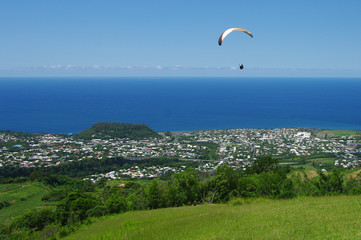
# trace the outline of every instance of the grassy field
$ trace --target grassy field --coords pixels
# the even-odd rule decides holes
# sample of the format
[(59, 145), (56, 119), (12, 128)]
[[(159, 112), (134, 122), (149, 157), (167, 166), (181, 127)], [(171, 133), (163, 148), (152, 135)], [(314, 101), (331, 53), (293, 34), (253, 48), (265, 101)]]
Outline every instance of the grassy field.
[(361, 131), (347, 130), (323, 130), (325, 131), (321, 131), (317, 133), (326, 134), (333, 134), (335, 136), (344, 136), (357, 135), (361, 135)]
[(361, 196), (334, 196), (330, 197), (311, 197), (288, 200), (268, 200), (260, 199), (250, 203), (238, 205), (215, 204), (134, 212), (106, 217), (90, 225), (84, 227), (66, 238), (79, 240), (84, 239), (155, 239), (159, 240), (164, 239), (361, 239)]
[(8, 184), (0, 184), (0, 194), (6, 192), (11, 191), (18, 188), (21, 188), (23, 184), (21, 183), (10, 183)]
[(296, 169), (296, 170), (301, 168), (306, 171), (314, 171), (317, 169), (315, 168), (310, 165), (304, 164), (300, 164), (302, 165), (292, 165), (289, 167)]
[(0, 201), (10, 201), (11, 205), (0, 210), (0, 222), (8, 221), (14, 217), (19, 216), (26, 212), (35, 207), (45, 207), (49, 206), (44, 202), (40, 200), (47, 191), (41, 183), (23, 183), (19, 184), (0, 184)]
[[(304, 170), (317, 170), (317, 168), (323, 168), (326, 166), (330, 167), (332, 166), (333, 168), (335, 160), (337, 160), (337, 158), (335, 157), (331, 157), (329, 158), (311, 158), (306, 160), (306, 163), (302, 164), (296, 164), (288, 165), (292, 168), (297, 169), (301, 168)], [(320, 165), (321, 163), (321, 167)]]

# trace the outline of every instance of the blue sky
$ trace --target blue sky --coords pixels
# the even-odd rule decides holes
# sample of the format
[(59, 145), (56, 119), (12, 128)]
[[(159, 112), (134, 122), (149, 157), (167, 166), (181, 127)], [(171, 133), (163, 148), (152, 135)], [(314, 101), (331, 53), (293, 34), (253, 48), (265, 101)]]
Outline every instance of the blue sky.
[[(127, 1), (119, 0), (57, 0), (1, 0), (0, 15), (0, 77), (33, 76), (220, 76), (249, 76), (262, 77), (273, 76), (300, 77), (308, 76), (317, 77), (361, 77), (361, 1), (357, 0), (337, 1), (329, 0), (279, 0), (195, 1), (131, 0)], [(220, 48), (217, 43), (220, 34), (229, 27), (240, 27), (248, 29), (255, 35), (253, 39), (239, 32), (230, 33)], [(237, 69), (238, 64), (245, 64), (245, 69), (241, 71)]]

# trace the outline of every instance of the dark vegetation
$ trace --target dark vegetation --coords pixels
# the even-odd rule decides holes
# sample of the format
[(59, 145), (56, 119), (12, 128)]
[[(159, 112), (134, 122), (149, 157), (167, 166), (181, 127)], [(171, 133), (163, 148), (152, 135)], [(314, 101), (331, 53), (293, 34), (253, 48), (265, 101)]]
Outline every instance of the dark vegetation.
[(111, 122), (101, 122), (99, 123), (93, 124), (91, 128), (89, 128), (74, 136), (76, 138), (85, 139), (87, 140), (96, 138), (105, 139), (118, 138), (141, 139), (153, 137), (156, 138), (161, 136), (144, 124), (136, 124)]
[[(87, 177), (93, 174), (108, 172), (122, 168), (127, 168), (136, 165), (140, 167), (157, 166), (173, 166), (175, 167), (180, 166), (195, 167), (199, 164), (191, 161), (181, 161), (176, 158), (161, 157), (159, 158), (153, 158), (141, 160), (130, 160), (119, 157), (118, 158), (100, 159), (85, 159), (87, 160), (69, 162), (56, 166), (41, 168), (41, 171), (45, 173), (63, 175), (71, 177)], [(34, 172), (40, 171), (37, 167), (22, 168), (10, 166), (5, 166), (0, 168), (0, 180), (7, 179), (2, 181), (13, 182), (26, 181), (26, 177), (28, 177)]]
[[(1, 182), (17, 181), (18, 179), (42, 183), (50, 189), (43, 197), (43, 201), (57, 203), (56, 208), (33, 209), (21, 216), (0, 226), (0, 239), (30, 239), (63, 237), (76, 229), (81, 224), (89, 223), (95, 218), (110, 214), (115, 214), (129, 211), (193, 205), (204, 203), (224, 203), (238, 197), (247, 198), (263, 197), (274, 199), (292, 198), (302, 196), (313, 196), (347, 194), (361, 194), (361, 184), (360, 177), (354, 178), (347, 178), (342, 168), (334, 168), (329, 174), (318, 170), (318, 176), (311, 179), (304, 172), (292, 172), (290, 168), (284, 168), (279, 165), (277, 159), (265, 155), (256, 161), (253, 166), (242, 172), (227, 165), (220, 165), (213, 174), (207, 175), (190, 168), (181, 173), (172, 175), (166, 180), (154, 179), (149, 182), (130, 180), (121, 181), (124, 185), (110, 184), (105, 180), (94, 183), (70, 177), (74, 175), (80, 176), (85, 174), (75, 174), (75, 170), (64, 171), (68, 176), (57, 174), (51, 170), (44, 169), (33, 171), (28, 176), (20, 175), (5, 179)], [(76, 168), (80, 173), (83, 169), (87, 174), (89, 169), (96, 168), (95, 163), (90, 162), (83, 165), (80, 161), (79, 165), (68, 165)], [(142, 164), (154, 164), (153, 159)], [(14, 170), (12, 174), (21, 173)], [(161, 163), (162, 159), (156, 163)]]
[(8, 207), (12, 204), (7, 200), (3, 201), (0, 201), (0, 210), (3, 208)]

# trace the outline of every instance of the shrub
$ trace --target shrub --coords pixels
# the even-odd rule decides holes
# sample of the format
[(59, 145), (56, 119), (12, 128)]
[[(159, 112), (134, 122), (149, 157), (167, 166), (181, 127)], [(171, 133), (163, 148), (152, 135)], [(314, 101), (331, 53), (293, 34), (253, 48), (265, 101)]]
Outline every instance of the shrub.
[(17, 229), (26, 228), (37, 230), (41, 230), (46, 226), (56, 221), (55, 213), (52, 211), (48, 209), (33, 209), (26, 213), (22, 216), (17, 219), (13, 224), (13, 227), (16, 227)]
[(72, 225), (64, 225), (66, 226), (61, 226), (63, 227), (59, 228), (58, 233), (59, 237), (62, 238), (67, 236), (71, 233), (75, 231), (75, 227)]
[(100, 217), (105, 215), (108, 214), (108, 211), (106, 207), (102, 205), (98, 205), (93, 208), (87, 211), (86, 214), (89, 217)]
[(8, 207), (12, 204), (7, 200), (3, 200), (5, 201), (1, 201), (0, 204), (0, 209), (7, 207)]
[(98, 205), (101, 205), (99, 200), (89, 194), (73, 192), (68, 194), (68, 196), (59, 203), (56, 210), (58, 220), (60, 221), (62, 225), (66, 225), (68, 223), (73, 223), (85, 220), (88, 216), (87, 214), (89, 210), (94, 208)]
[(114, 195), (107, 200), (105, 206), (106, 204), (106, 208), (109, 213), (116, 213), (125, 212), (127, 208), (127, 205), (124, 197), (114, 194)]

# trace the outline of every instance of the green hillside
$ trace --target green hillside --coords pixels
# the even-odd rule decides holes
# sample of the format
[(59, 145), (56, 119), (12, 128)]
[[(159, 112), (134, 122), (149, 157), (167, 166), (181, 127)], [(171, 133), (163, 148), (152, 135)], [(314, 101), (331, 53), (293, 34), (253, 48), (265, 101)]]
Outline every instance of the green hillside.
[(22, 215), (26, 212), (33, 208), (37, 207), (41, 208), (48, 207), (52, 207), (47, 203), (41, 200), (44, 195), (47, 191), (45, 187), (42, 183), (36, 183), (24, 182), (26, 183), (6, 184), (0, 184), (0, 202), (6, 201), (10, 203), (10, 206), (2, 208), (0, 211), (0, 222), (5, 222)]
[(92, 127), (85, 130), (75, 136), (75, 137), (84, 139), (88, 139), (99, 138), (101, 139), (120, 138), (141, 139), (153, 137), (160, 137), (157, 133), (144, 124), (117, 123), (115, 122), (101, 122), (92, 125)]
[(246, 204), (244, 200), (234, 204), (214, 204), (162, 209), (147, 211), (141, 211), (107, 217), (83, 228), (66, 238), (79, 240), (84, 239), (155, 239), (159, 240), (164, 239), (361, 239), (361, 196), (353, 196), (310, 197), (288, 200), (267, 200), (261, 199), (255, 200), (251, 203)]

